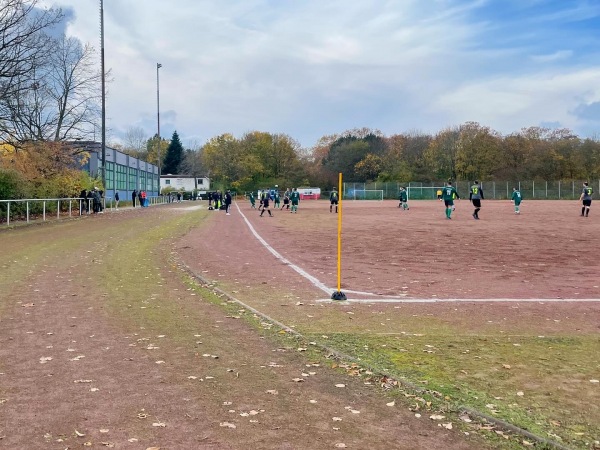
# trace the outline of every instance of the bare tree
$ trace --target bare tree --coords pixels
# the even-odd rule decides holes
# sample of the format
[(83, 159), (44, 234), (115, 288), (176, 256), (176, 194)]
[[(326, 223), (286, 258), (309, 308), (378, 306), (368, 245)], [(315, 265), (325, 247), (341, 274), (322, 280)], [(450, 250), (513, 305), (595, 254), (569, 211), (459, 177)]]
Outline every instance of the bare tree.
[(53, 50), (42, 60), (33, 66), (33, 77), (30, 89), (20, 91), (12, 98), (2, 102), (11, 113), (12, 135), (13, 139), (19, 141), (37, 140), (50, 141), (58, 141), (90, 138), (93, 133), (95, 120), (99, 115), (99, 105), (100, 93), (98, 88), (101, 74), (97, 69), (94, 59), (95, 51), (90, 45), (83, 46), (78, 39), (63, 37), (53, 40)]
[(123, 148), (124, 152), (139, 158), (146, 159), (148, 153), (147, 150), (147, 145), (148, 137), (144, 129), (140, 127), (131, 127), (127, 129), (124, 140), (124, 146)]
[(202, 176), (206, 176), (207, 174), (206, 168), (203, 162), (202, 155), (202, 147), (195, 141), (189, 144), (190, 148), (186, 149), (184, 153), (184, 157), (180, 167), (182, 173), (196, 177)]
[(6, 132), (11, 129), (10, 125), (13, 120), (14, 108), (8, 107), (6, 100), (11, 100), (14, 107), (15, 98), (23, 93), (37, 88), (34, 81), (35, 69), (50, 51), (50, 38), (43, 32), (59, 22), (62, 17), (61, 10), (37, 8), (38, 0), (3, 0), (0, 4), (0, 101), (0, 139), (9, 140), (13, 135)]

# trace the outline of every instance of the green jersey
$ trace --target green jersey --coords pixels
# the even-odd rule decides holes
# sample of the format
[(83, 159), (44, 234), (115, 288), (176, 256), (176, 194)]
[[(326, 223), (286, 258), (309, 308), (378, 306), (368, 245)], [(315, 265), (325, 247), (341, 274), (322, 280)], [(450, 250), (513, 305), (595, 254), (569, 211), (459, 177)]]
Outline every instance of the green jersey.
[(399, 200), (402, 202), (407, 202), (407, 192), (404, 190), (403, 190), (399, 192)]
[(520, 191), (516, 190), (517, 191), (513, 191), (513, 193), (511, 199), (515, 204), (515, 205), (519, 205), (521, 203), (522, 199), (522, 197)]
[(442, 199), (445, 201), (451, 201), (455, 198), (460, 198), (454, 186), (447, 186), (442, 189)]
[(290, 199), (293, 205), (294, 204), (298, 204), (300, 197), (300, 196), (299, 192), (295, 191), (290, 194)]
[(338, 201), (338, 195), (337, 191), (332, 191), (330, 195), (330, 201)]

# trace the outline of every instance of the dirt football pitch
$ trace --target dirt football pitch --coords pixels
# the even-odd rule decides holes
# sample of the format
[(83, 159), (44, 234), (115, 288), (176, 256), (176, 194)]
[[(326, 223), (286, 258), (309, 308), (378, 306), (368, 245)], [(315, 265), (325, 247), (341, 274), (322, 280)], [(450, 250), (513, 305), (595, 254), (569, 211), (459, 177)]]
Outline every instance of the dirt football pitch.
[(0, 448), (29, 449), (101, 448), (162, 449), (230, 448), (301, 449), (353, 448), (360, 449), (600, 448), (600, 246), (600, 216), (581, 217), (578, 201), (525, 201), (518, 216), (509, 201), (484, 201), (478, 222), (468, 201), (458, 201), (451, 220), (445, 220), (443, 204), (437, 201), (410, 202), (409, 211), (401, 211), (393, 201), (343, 202), (342, 287), (349, 301), (330, 301), (337, 279), (337, 214), (329, 212), (328, 201), (302, 201), (297, 214), (279, 210), (263, 217), (240, 199), (227, 217), (222, 211), (207, 211), (205, 202), (187, 202), (142, 209), (126, 209), (94, 217), (0, 230)]

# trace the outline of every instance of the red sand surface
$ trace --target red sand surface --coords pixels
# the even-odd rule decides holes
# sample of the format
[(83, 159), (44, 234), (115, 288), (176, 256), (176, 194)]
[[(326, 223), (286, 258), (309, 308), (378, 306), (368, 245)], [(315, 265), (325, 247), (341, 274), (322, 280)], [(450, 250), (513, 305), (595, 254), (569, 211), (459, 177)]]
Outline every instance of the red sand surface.
[[(597, 257), (600, 246), (600, 216), (580, 217), (580, 204), (575, 201), (525, 201), (521, 206), (521, 214), (516, 216), (509, 201), (484, 201), (478, 222), (471, 216), (473, 209), (467, 200), (458, 201), (451, 220), (445, 219), (443, 203), (436, 201), (416, 201), (410, 203), (410, 211), (399, 210), (395, 201), (346, 201), (343, 205), (342, 264), (342, 288), (377, 293), (383, 295), (404, 295), (413, 298), (600, 298), (600, 262)], [(329, 286), (336, 286), (337, 215), (329, 212), (329, 203), (322, 201), (303, 201), (297, 215), (284, 211), (274, 211), (275, 217), (258, 217), (258, 211), (249, 209), (249, 204), (239, 202), (239, 206), (261, 236), (294, 264), (299, 266)], [(227, 219), (239, 221), (236, 207)], [(237, 242), (254, 238), (245, 230), (240, 230), (245, 236)]]

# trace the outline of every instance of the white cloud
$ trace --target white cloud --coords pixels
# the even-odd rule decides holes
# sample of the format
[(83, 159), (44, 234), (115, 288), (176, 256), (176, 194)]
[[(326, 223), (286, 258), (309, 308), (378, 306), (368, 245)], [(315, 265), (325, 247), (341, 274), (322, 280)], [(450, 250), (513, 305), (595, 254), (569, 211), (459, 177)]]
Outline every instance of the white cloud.
[(557, 122), (566, 127), (577, 129), (581, 120), (572, 112), (582, 103), (591, 103), (600, 100), (600, 88), (596, 82), (600, 76), (600, 68), (573, 70), (563, 73), (544, 72), (516, 77), (502, 77), (464, 85), (452, 92), (442, 95), (434, 106), (443, 111), (457, 123), (472, 120), (487, 124), (502, 132), (515, 131), (525, 126), (535, 125), (542, 122)]
[[(370, 126), (392, 133), (414, 128), (434, 131), (462, 120), (475, 120), (493, 126), (519, 128), (547, 120), (575, 121), (569, 111), (575, 108), (573, 97), (584, 97), (585, 83), (591, 83), (595, 68), (561, 72), (556, 65), (572, 57), (572, 50), (531, 51), (507, 44), (501, 46), (486, 42), (484, 36), (500, 24), (484, 17), (474, 20), (472, 15), (490, 3), (483, 0), (388, 1), (293, 0), (179, 0), (173, 3), (162, 0), (104, 0), (107, 67), (112, 68), (114, 81), (109, 85), (108, 111), (109, 127), (117, 133), (139, 124), (151, 135), (156, 131), (156, 63), (160, 62), (161, 126), (165, 138), (176, 128), (184, 141), (190, 136), (202, 141), (224, 132), (239, 134), (253, 129), (288, 133), (309, 147), (321, 136), (357, 126)], [(67, 31), (85, 42), (99, 43), (99, 0), (57, 0), (58, 5), (75, 10), (76, 18)], [(543, 39), (532, 30), (531, 41)]]
[(569, 50), (561, 50), (550, 54), (538, 55), (534, 55), (530, 58), (535, 62), (543, 63), (550, 62), (554, 62), (570, 58), (573, 54), (573, 51)]

